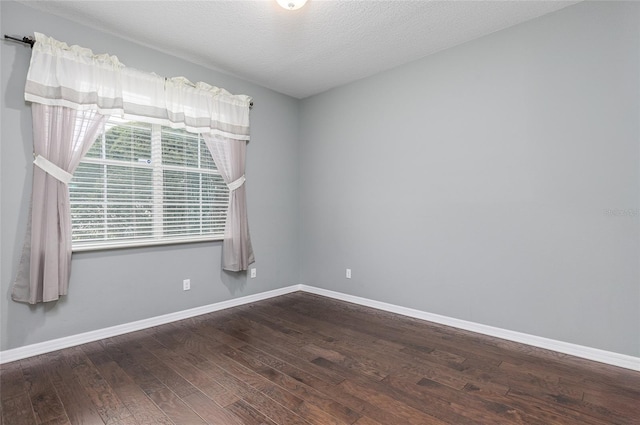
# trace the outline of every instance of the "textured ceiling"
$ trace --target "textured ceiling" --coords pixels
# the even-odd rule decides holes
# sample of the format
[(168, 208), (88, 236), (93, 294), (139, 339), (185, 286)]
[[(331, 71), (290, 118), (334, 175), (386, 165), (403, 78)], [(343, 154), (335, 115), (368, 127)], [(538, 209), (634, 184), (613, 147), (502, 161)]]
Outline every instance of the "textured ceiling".
[(25, 4), (140, 43), (205, 66), (235, 75), (297, 98), (303, 98), (426, 56), (430, 54), (563, 8), (578, 1), (349, 1), (311, 0), (300, 10), (288, 11), (278, 7), (276, 0), (178, 1), (70, 1), (66, 0), (28, 1), (22, 0)]

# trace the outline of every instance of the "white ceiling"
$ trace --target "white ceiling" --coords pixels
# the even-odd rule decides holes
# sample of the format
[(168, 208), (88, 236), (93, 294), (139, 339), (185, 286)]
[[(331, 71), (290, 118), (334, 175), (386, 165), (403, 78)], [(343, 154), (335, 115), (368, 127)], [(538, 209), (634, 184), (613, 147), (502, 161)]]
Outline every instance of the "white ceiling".
[(161, 1), (82, 1), (57, 0), (33, 1), (22, 0), (25, 4), (143, 44), (202, 65), (229, 73), (297, 98), (304, 98), (423, 57), (436, 52), (563, 8), (578, 1), (381, 1), (311, 0), (300, 10), (288, 11), (279, 7), (275, 0), (252, 0), (201, 1), (187, 0)]

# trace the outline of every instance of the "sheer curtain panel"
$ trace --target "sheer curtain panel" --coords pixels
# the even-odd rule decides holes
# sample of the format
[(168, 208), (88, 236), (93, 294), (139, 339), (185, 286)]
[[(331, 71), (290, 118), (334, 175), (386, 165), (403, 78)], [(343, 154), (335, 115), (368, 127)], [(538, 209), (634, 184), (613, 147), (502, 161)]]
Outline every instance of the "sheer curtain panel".
[(22, 256), (12, 294), (13, 300), (32, 304), (57, 300), (62, 295), (67, 294), (71, 266), (71, 231), (69, 191), (67, 185), (80, 161), (92, 145), (97, 135), (101, 130), (107, 117), (94, 110), (81, 111), (61, 106), (51, 106), (32, 103), (34, 155), (33, 180), (31, 203), (31, 208)]
[(225, 233), (223, 243), (223, 254), (222, 263), (223, 269), (230, 271), (242, 271), (247, 270), (249, 265), (255, 261), (250, 237), (246, 204), (245, 173), (246, 141), (224, 139), (219, 136), (204, 135), (205, 142), (225, 182), (229, 188), (229, 195), (230, 201), (225, 226)]
[[(54, 300), (67, 292), (71, 257), (69, 198), (66, 183), (95, 138), (108, 115), (182, 129), (229, 144), (225, 151), (230, 188), (244, 172), (244, 157), (249, 134), (249, 113), (251, 98), (245, 95), (233, 95), (225, 90), (202, 82), (192, 83), (184, 77), (168, 78), (126, 67), (116, 57), (107, 54), (95, 55), (90, 49), (70, 45), (36, 32), (25, 90), (25, 100), (32, 102), (35, 160), (31, 221), (12, 295), (14, 300), (32, 303)], [(246, 198), (243, 186), (234, 190), (228, 215), (238, 217), (227, 221), (230, 243), (224, 242), (223, 257), (231, 256), (229, 270), (244, 270), (253, 257), (246, 221)], [(244, 260), (237, 260), (236, 252), (240, 252)], [(246, 241), (239, 246), (237, 240)]]

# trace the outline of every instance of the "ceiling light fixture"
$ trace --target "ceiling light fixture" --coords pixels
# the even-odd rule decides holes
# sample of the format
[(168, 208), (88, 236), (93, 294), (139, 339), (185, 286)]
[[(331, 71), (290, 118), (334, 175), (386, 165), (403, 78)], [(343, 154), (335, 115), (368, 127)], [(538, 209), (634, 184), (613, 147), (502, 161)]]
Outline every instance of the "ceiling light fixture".
[(290, 10), (295, 10), (299, 9), (305, 5), (307, 1), (308, 0), (277, 0), (278, 4), (285, 9)]

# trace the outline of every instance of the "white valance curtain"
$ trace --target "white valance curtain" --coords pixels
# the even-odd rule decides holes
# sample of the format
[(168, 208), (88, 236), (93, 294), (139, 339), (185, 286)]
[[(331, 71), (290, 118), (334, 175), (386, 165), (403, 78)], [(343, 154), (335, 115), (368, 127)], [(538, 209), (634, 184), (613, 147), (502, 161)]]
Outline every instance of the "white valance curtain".
[(104, 115), (114, 115), (127, 119), (142, 119), (147, 122), (185, 129), (190, 132), (215, 134), (231, 139), (249, 141), (249, 111), (251, 97), (243, 95), (232, 95), (225, 90), (202, 82), (193, 84), (183, 77), (167, 78), (125, 67), (116, 56), (94, 55), (90, 49), (69, 45), (37, 32), (25, 89), (25, 100), (36, 103), (63, 106), (81, 110), (94, 109)]
[(37, 32), (25, 89), (25, 100), (32, 102), (34, 138), (34, 174), (31, 209), (22, 257), (12, 292), (13, 300), (34, 304), (54, 300), (66, 294), (71, 264), (71, 238), (68, 181), (81, 159), (91, 146), (107, 117), (111, 115), (198, 132), (217, 143), (241, 144), (243, 149), (232, 148), (229, 155), (215, 154), (226, 150), (212, 150), (213, 157), (232, 193), (231, 199), (243, 198), (230, 204), (223, 248), (223, 268), (232, 271), (246, 270), (254, 258), (248, 231), (244, 185), (244, 156), (249, 134), (249, 113), (251, 98), (244, 95), (232, 95), (227, 91), (201, 82), (194, 84), (182, 77), (166, 78), (125, 67), (114, 55), (94, 55), (90, 49), (69, 45)]

